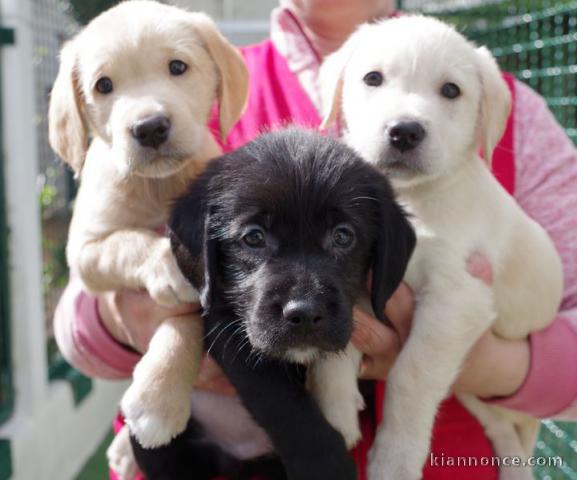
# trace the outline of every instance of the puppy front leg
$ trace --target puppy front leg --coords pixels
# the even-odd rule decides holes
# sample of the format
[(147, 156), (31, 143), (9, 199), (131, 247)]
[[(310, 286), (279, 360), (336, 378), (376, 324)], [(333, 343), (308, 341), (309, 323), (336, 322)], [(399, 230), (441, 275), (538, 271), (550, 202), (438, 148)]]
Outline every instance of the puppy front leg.
[[(348, 448), (354, 447), (361, 438), (361, 434), (358, 416), (358, 412), (365, 408), (364, 400), (358, 388), (358, 373), (362, 358), (362, 354), (349, 342), (344, 352), (327, 356), (314, 363), (309, 369), (307, 377), (308, 387), (330, 424), (343, 435)], [(361, 295), (356, 302), (367, 312), (373, 312), (371, 302), (367, 295)]]
[(330, 354), (312, 364), (307, 373), (307, 381), (309, 390), (319, 405), (323, 413), (329, 422), (343, 437), (348, 448), (354, 447), (361, 438), (361, 434), (357, 413), (365, 407), (363, 397), (359, 391), (357, 377), (362, 355), (350, 342), (345, 351), (337, 354)]
[(299, 366), (265, 358), (256, 358), (242, 329), (228, 328), (234, 320), (234, 313), (226, 311), (217, 313), (214, 304), (205, 320), (206, 337), (211, 354), (220, 365), (231, 382), (237, 390), (244, 404), (257, 423), (267, 432), (286, 469), (289, 480), (355, 480), (356, 468), (340, 434), (331, 427), (312, 398), (306, 390), (303, 379), (299, 374)]
[(190, 315), (168, 318), (158, 328), (151, 340), (148, 350), (137, 365), (133, 373), (133, 381), (122, 399), (121, 407), (130, 430), (144, 448), (151, 448), (164, 445), (185, 429), (191, 414), (190, 405), (194, 382), (196, 378), (203, 351), (203, 324), (197, 317)]
[(138, 467), (134, 455), (130, 441), (130, 435), (128, 426), (123, 426), (112, 441), (106, 452), (109, 468), (113, 470), (120, 480), (133, 480), (138, 472)]
[(190, 302), (198, 300), (197, 292), (184, 277), (177, 265), (171, 250), (170, 240), (146, 229), (117, 230), (101, 239), (80, 242), (73, 235), (68, 247), (68, 256), (71, 266), (78, 271), (83, 282), (91, 291), (98, 292), (127, 288), (134, 289), (146, 288), (153, 300), (162, 305), (175, 305), (181, 302)]
[(387, 380), (387, 388), (384, 407), (384, 423), (379, 429), (370, 453), (369, 480), (416, 480), (421, 478), (421, 472), (429, 451), (431, 431), (438, 406), (448, 393), (471, 346), (489, 327), (494, 318), (491, 289), (473, 278), (466, 278), (466, 274), (450, 277), (437, 270), (434, 281), (429, 281), (417, 305), (412, 331)]
[[(461, 394), (457, 396), (460, 403), (470, 411), (483, 427), (487, 436), (491, 441), (495, 454), (502, 459), (505, 458), (520, 458), (526, 461), (528, 456), (532, 454), (532, 449), (527, 454), (523, 447), (520, 432), (517, 431), (516, 425), (512, 420), (511, 415), (507, 415), (508, 411), (499, 407), (485, 403), (475, 396), (466, 394)], [(533, 475), (531, 466), (503, 466), (499, 467), (499, 480), (532, 480)]]

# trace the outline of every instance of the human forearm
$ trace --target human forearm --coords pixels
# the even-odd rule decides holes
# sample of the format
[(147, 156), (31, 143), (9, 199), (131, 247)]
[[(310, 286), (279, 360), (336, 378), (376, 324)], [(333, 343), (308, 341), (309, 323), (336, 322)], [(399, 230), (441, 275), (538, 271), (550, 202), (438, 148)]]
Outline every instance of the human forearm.
[(577, 373), (573, 366), (577, 364), (577, 310), (561, 312), (548, 328), (534, 333), (530, 336), (529, 343), (531, 351), (530, 368), (521, 386), (510, 396), (489, 399), (490, 403), (520, 411), (542, 418), (559, 416), (565, 418), (577, 419), (577, 408), (569, 408), (577, 403)]
[(103, 323), (98, 313), (97, 298), (85, 292), (80, 281), (76, 278), (72, 278), (60, 300), (54, 316), (54, 325), (55, 337), (61, 352), (65, 359), (76, 368), (87, 376), (111, 379), (119, 379), (129, 377), (140, 356), (136, 353), (117, 342)]
[(528, 339), (514, 340), (503, 339), (490, 332), (488, 332), (478, 340), (469, 354), (453, 387), (454, 391), (461, 393), (468, 393), (485, 398), (490, 397), (501, 397), (511, 395), (520, 388), (528, 374), (531, 356), (529, 343)]

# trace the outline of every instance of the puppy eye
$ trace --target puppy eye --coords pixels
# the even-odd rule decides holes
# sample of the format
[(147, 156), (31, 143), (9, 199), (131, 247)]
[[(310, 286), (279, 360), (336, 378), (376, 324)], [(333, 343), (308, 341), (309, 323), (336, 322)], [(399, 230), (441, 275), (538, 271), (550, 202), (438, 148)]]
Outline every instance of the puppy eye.
[(353, 230), (349, 226), (345, 225), (338, 225), (333, 231), (333, 244), (339, 248), (346, 248), (350, 247), (353, 243), (355, 239), (355, 235)]
[(102, 94), (108, 94), (112, 92), (113, 90), (113, 84), (112, 80), (108, 77), (102, 77), (96, 82), (95, 87), (98, 92)]
[(179, 60), (172, 60), (169, 64), (169, 68), (170, 74), (174, 76), (178, 76), (183, 74), (187, 71), (188, 67), (189, 66), (185, 63)]
[(368, 73), (363, 77), (363, 81), (366, 85), (375, 87), (380, 86), (383, 82), (383, 76), (380, 72), (376, 71), (372, 71)]
[(242, 238), (243, 242), (248, 246), (252, 248), (263, 248), (266, 244), (265, 235), (262, 229), (257, 227), (252, 227)]
[(442, 96), (449, 99), (454, 99), (461, 95), (461, 91), (459, 87), (454, 83), (450, 82), (447, 82), (442, 86), (441, 91)]

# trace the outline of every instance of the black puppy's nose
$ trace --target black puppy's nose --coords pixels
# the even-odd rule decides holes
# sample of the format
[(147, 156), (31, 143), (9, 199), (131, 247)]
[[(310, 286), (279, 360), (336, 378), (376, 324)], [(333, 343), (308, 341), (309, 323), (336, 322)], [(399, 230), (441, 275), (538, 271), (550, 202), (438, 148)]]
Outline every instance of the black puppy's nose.
[(324, 308), (316, 302), (307, 300), (301, 300), (299, 301), (289, 301), (283, 309), (283, 318), (292, 328), (306, 329), (320, 327), (324, 321)]
[(169, 135), (169, 131), (171, 126), (170, 120), (165, 115), (157, 115), (138, 120), (131, 128), (131, 133), (141, 146), (146, 147), (150, 147), (157, 149), (160, 145), (166, 141)]
[(411, 150), (418, 146), (422, 141), (427, 133), (420, 123), (413, 121), (402, 121), (391, 126), (388, 132), (390, 144), (399, 151), (403, 152)]

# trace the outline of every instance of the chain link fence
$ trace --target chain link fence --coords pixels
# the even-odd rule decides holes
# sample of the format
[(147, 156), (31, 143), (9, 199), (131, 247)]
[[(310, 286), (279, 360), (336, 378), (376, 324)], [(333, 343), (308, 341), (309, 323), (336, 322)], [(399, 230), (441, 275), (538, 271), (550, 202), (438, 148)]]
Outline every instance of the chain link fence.
[(70, 203), (75, 191), (71, 172), (55, 155), (48, 142), (48, 111), (49, 95), (59, 67), (58, 55), (62, 45), (79, 27), (72, 14), (70, 3), (66, 0), (33, 0), (34, 53), (33, 60), (35, 79), (35, 119), (38, 157), (37, 198), (42, 217), (43, 286), (45, 319), (47, 338), (47, 348), (50, 366), (61, 359), (53, 339), (52, 319), (55, 307), (68, 278), (68, 272), (65, 255), (65, 249), (70, 212)]
[(407, 10), (418, 10), (424, 13), (439, 16), (454, 24), (467, 36), (478, 43), (489, 47), (498, 60), (502, 68), (512, 73), (535, 89), (545, 97), (549, 106), (572, 139), (577, 142), (577, 1), (565, 0), (480, 0), (440, 1), (405, 0), (401, 6)]

